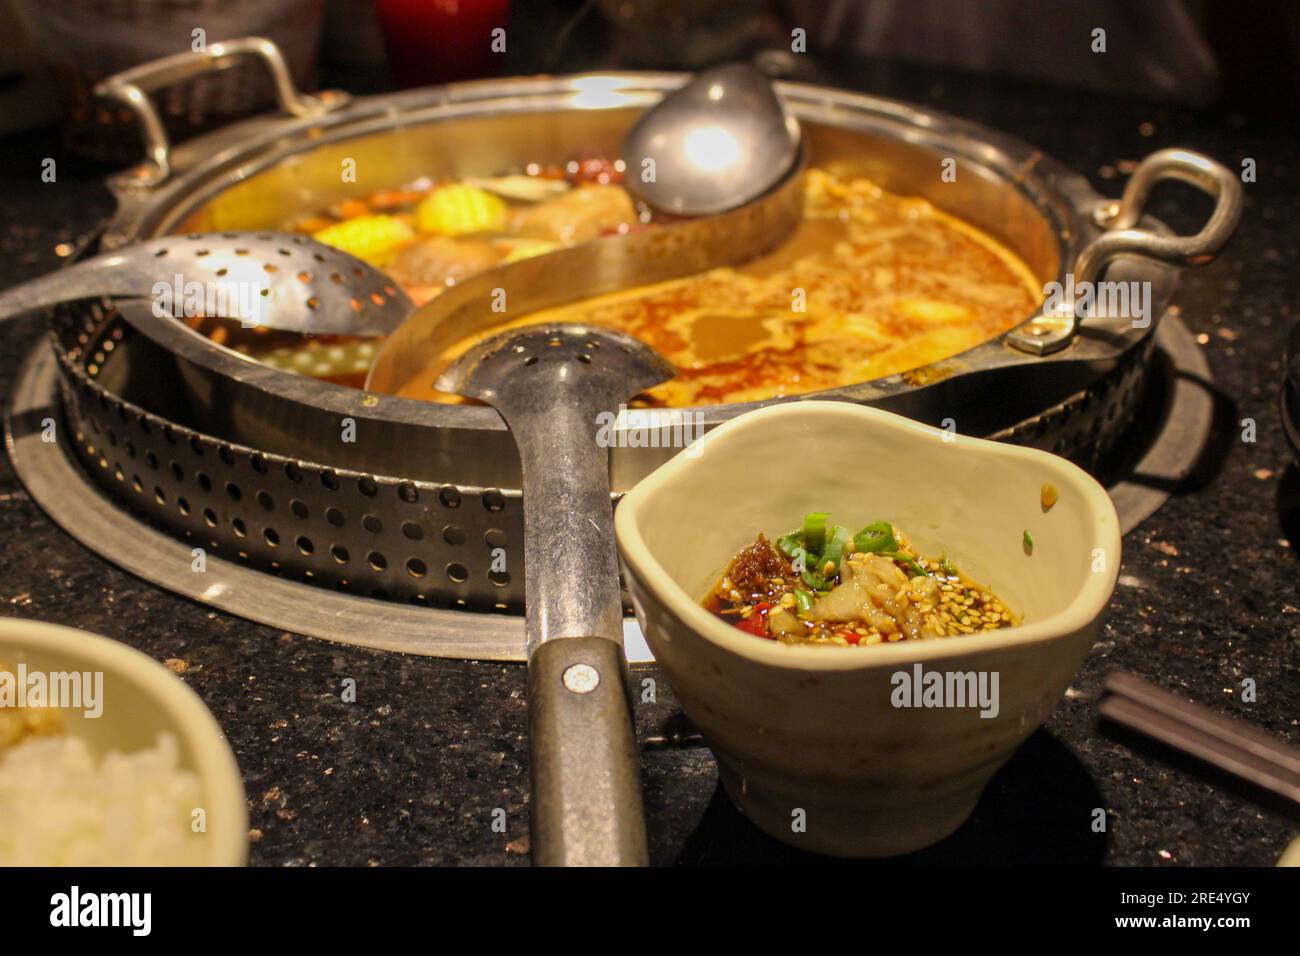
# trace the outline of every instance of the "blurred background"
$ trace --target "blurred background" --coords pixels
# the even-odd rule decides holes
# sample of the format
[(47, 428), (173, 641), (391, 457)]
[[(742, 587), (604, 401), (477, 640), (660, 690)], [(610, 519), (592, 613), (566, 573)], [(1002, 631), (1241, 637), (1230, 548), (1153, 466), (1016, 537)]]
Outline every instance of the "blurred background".
[[(1206, 0), (1091, 0), (1085, 3), (1062, 0), (57, 0), (0, 0), (0, 134), (59, 123), (70, 153), (119, 166), (140, 157), (140, 140), (129, 115), (95, 100), (90, 91), (101, 78), (153, 58), (240, 36), (264, 35), (279, 44), (300, 87), (335, 86), (362, 93), (494, 75), (571, 72), (603, 68), (692, 69), (725, 59), (754, 58), (772, 74), (872, 90), (874, 83), (897, 88), (899, 75), (924, 83), (927, 66), (978, 79), (1005, 77), (1150, 101), (1254, 114), (1294, 115), (1300, 88), (1300, 2), (1265, 0), (1247, 5)], [(271, 86), (255, 65), (245, 64), (172, 88), (161, 97), (167, 124), (176, 139), (270, 105)]]

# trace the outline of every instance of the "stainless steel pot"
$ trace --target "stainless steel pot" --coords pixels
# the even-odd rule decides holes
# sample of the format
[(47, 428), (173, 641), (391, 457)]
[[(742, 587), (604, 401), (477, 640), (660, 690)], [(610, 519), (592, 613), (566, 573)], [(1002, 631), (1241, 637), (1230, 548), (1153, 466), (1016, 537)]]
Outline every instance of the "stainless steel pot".
[[(434, 405), (330, 385), (260, 365), (144, 308), (63, 309), (55, 333), (80, 454), (108, 488), (165, 525), (293, 577), (443, 605), (518, 609), (522, 594), (517, 453), (498, 415), (489, 408)], [(1240, 184), (1225, 168), (1188, 150), (1163, 150), (1140, 164), (1120, 201), (1103, 200), (1085, 180), (1031, 147), (973, 124), (894, 101), (806, 84), (777, 85), (804, 128), (814, 164), (845, 174), (867, 176), (891, 191), (919, 196), (983, 229), (1016, 252), (1044, 283), (1093, 280), (1143, 283), (1150, 293), (1149, 322), (1124, 314), (1082, 320), (1039, 312), (1002, 337), (931, 366), (817, 395), (866, 402), (968, 433), (1000, 437), (1088, 460), (1117, 436), (1137, 401), (1155, 326), (1174, 292), (1178, 266), (1208, 261), (1232, 232), (1240, 213)], [(103, 86), (142, 115), (151, 160), (111, 182), (119, 207), (102, 240), (109, 247), (168, 232), (272, 228), (305, 211), (427, 175), (489, 175), (530, 162), (562, 163), (581, 153), (615, 155), (623, 133), (641, 111), (684, 80), (680, 75), (630, 73), (482, 81), (353, 100), (336, 93), (303, 98), (274, 67), (273, 46), (252, 40), (211, 47), (208, 54), (140, 68)], [(284, 115), (258, 117), (172, 148), (149, 118), (147, 89), (246, 54), (263, 58), (276, 74)], [(1152, 184), (1167, 177), (1188, 181), (1216, 197), (1214, 213), (1196, 236), (1175, 238), (1141, 211)], [(614, 492), (626, 490), (674, 451), (616, 445), (611, 463)], [(749, 403), (700, 409), (706, 428), (756, 406)], [(340, 441), (342, 423), (353, 423), (356, 441)], [(506, 553), (508, 571), (492, 570), (499, 549)], [(956, 180), (941, 176), (947, 160), (955, 160)]]

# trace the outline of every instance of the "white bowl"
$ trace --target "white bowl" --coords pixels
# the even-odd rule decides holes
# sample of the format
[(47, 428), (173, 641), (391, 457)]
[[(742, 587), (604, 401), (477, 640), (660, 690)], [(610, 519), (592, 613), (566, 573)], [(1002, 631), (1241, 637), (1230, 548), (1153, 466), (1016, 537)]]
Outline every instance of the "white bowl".
[(83, 739), (96, 759), (109, 750), (128, 752), (154, 747), (161, 732), (170, 732), (179, 744), (181, 768), (193, 772), (199, 779), (206, 821), (207, 866), (240, 866), (246, 864), (248, 847), (248, 822), (245, 794), (238, 766), (217, 722), (196, 693), (154, 659), (123, 644), (81, 630), (23, 619), (0, 618), (0, 659), (15, 668), (24, 663), (28, 672), (103, 672), (102, 715), (90, 718), (79, 708), (62, 708), (59, 712), (66, 735)]
[[(845, 856), (883, 856), (912, 851), (941, 840), (966, 820), (990, 777), (1049, 715), (1091, 647), (1099, 616), (1113, 591), (1120, 559), (1119, 521), (1105, 490), (1079, 467), (1046, 452), (955, 435), (879, 410), (842, 402), (807, 401), (767, 407), (724, 424), (653, 473), (623, 497), (616, 511), (616, 531), (628, 583), (647, 639), (688, 715), (712, 746), (729, 796), (757, 825), (778, 839), (813, 851)], [(791, 646), (746, 634), (715, 617), (700, 604), (733, 555), (762, 532), (771, 538), (797, 527), (806, 511), (829, 511), (834, 522), (855, 528), (877, 520), (890, 520), (927, 557), (945, 552), (968, 577), (990, 588), (1023, 618), (1022, 626), (984, 634), (859, 647)], [(890, 703), (899, 672), (911, 675), (917, 663), (927, 671), (998, 673), (997, 716), (983, 717), (973, 708), (899, 708)], [(1044, 512), (1039, 495), (1046, 482), (1059, 490), (1058, 503)], [(1032, 554), (1023, 544), (1026, 530), (1033, 536)]]

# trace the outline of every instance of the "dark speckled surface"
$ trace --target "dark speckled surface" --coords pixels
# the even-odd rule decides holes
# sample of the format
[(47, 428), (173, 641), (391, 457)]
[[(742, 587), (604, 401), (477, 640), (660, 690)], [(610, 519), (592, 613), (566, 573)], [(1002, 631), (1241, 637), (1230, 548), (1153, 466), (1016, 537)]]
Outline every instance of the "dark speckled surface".
[[(1207, 458), (1204, 483), (1184, 490), (1126, 540), (1121, 581), (1097, 646), (1052, 718), (994, 779), (971, 821), (944, 843), (899, 863), (1272, 864), (1297, 830), (1295, 821), (1186, 766), (1123, 745), (1097, 729), (1094, 706), (1102, 674), (1113, 668), (1127, 669), (1300, 744), (1300, 597), (1292, 535), (1300, 542), (1300, 480), (1290, 468), (1275, 405), (1285, 332), (1294, 321), (1300, 272), (1297, 232), (1300, 145), (1294, 125), (1194, 113), (1051, 89), (957, 76), (840, 65), (834, 71), (842, 83), (921, 102), (986, 123), (1037, 145), (1089, 177), (1102, 193), (1118, 194), (1122, 164), (1165, 145), (1194, 145), (1236, 168), (1246, 156), (1258, 161), (1258, 182), (1246, 186), (1246, 214), (1238, 236), (1217, 264), (1187, 276), (1179, 297), (1186, 323), (1200, 336), (1221, 392), (1224, 426), (1252, 417), (1258, 440), (1245, 444), (1238, 427), (1225, 427)], [(83, 549), (49, 521), (17, 482), (7, 459), (0, 460), (0, 613), (85, 627), (184, 666), (184, 680), (202, 696), (226, 731), (245, 775), (253, 830), (252, 861), (264, 865), (526, 863), (527, 801), (524, 670), (518, 666), (440, 661), (353, 649), (262, 627), (187, 602), (139, 581)], [(54, 247), (90, 229), (110, 208), (97, 171), (77, 168), (49, 133), (0, 140), (0, 284), (6, 285), (56, 266)], [(716, 769), (707, 749), (650, 743), (643, 762), (652, 859), (660, 865), (810, 861), (755, 831), (718, 790)], [(26, 321), (0, 328), (0, 389), (7, 395), (17, 364), (40, 330)], [(1182, 231), (1197, 225), (1206, 204), (1173, 187), (1159, 196), (1154, 211)], [(677, 727), (672, 693), (661, 680), (657, 704), (641, 706), (638, 722), (643, 739)], [(1091, 833), (1091, 812), (1098, 805), (1110, 811), (1109, 833)], [(59, 161), (58, 182), (42, 183), (39, 164), (47, 155)], [(357, 681), (356, 704), (339, 699), (344, 678)], [(1239, 700), (1246, 677), (1258, 684), (1257, 702)], [(491, 828), (495, 808), (506, 810), (507, 833)]]

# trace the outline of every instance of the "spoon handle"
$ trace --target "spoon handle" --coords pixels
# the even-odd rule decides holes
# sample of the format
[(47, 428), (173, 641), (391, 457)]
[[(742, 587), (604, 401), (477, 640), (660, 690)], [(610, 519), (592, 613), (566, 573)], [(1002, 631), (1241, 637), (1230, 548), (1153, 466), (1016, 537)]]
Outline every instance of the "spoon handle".
[(532, 850), (535, 866), (646, 866), (647, 852), (639, 774), (639, 755), (626, 684), (626, 666), (621, 645), (604, 637), (570, 637), (543, 642), (530, 659), (528, 677), (530, 755), (532, 786)]
[(646, 843), (639, 776), (639, 760), (622, 644), (622, 617), (606, 451), (592, 440), (594, 408), (606, 403), (591, 390), (581, 399), (549, 403), (539, 394), (524, 408), (512, 408), (506, 416), (520, 450), (524, 493), (527, 628), (528, 632), (532, 847), (534, 863), (545, 866), (646, 866)]
[(614, 446), (618, 407), (637, 394), (673, 376), (673, 366), (634, 338), (604, 329), (570, 324), (541, 324), (504, 332), (470, 348), (438, 377), (437, 388), (492, 404), (506, 422), (519, 450), (524, 518), (525, 596), (529, 662), (528, 696), (532, 785), (532, 855), (537, 865), (638, 866), (648, 862), (637, 745), (623, 644), (623, 623), (609, 473), (609, 448)]
[(151, 288), (133, 269), (115, 268), (110, 265), (110, 257), (102, 256), (89, 259), (12, 287), (0, 293), (0, 321), (15, 318), (78, 299), (105, 296), (147, 296)]

